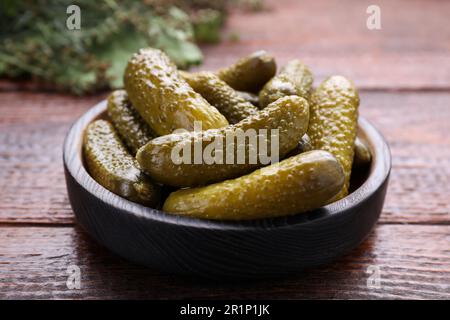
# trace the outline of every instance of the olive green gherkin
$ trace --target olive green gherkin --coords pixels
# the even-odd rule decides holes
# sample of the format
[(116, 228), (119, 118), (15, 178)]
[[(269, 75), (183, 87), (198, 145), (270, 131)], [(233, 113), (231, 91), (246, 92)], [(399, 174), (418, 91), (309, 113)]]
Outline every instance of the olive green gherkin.
[(355, 140), (354, 153), (353, 166), (356, 167), (364, 167), (370, 164), (371, 162), (371, 154), (368, 146), (358, 137), (357, 136)]
[(311, 151), (313, 150), (309, 136), (305, 133), (300, 140), (296, 147), (288, 153), (287, 157), (291, 157), (292, 156), (297, 155), (304, 152)]
[(150, 126), (153, 132), (159, 135), (169, 134), (178, 129), (193, 130), (195, 121), (201, 121), (203, 129), (220, 128), (228, 125), (227, 120), (217, 109), (209, 104), (201, 95), (197, 93), (179, 76), (177, 68), (163, 52), (157, 49), (148, 48), (141, 50), (132, 56), (127, 65), (124, 76), (125, 88), (132, 104), (143, 118)]
[(201, 72), (189, 74), (185, 72), (181, 73), (181, 75), (195, 91), (201, 94), (208, 102), (219, 110), (226, 118), (230, 124), (234, 124), (258, 112), (258, 108), (253, 105), (240, 96), (237, 92), (212, 72)]
[(85, 133), (83, 146), (84, 158), (90, 175), (101, 185), (112, 192), (129, 200), (153, 207), (159, 204), (160, 200), (160, 188), (151, 182), (140, 169), (134, 157), (130, 155), (121, 141), (112, 124), (104, 120), (97, 120), (87, 126)]
[(298, 60), (293, 60), (281, 69), (280, 73), (267, 82), (259, 94), (260, 108), (264, 108), (270, 103), (284, 96), (293, 95), (298, 95), (308, 100), (309, 99), (313, 82), (313, 76), (308, 67)]
[(247, 175), (234, 179), (216, 183), (208, 186), (189, 189), (184, 189), (173, 192), (166, 200), (163, 207), (164, 211), (179, 215), (210, 219), (233, 220), (268, 218), (295, 214), (307, 211), (323, 206), (340, 191), (344, 183), (344, 175), (341, 167), (335, 157), (326, 151), (309, 151), (257, 170)]
[(218, 76), (235, 90), (257, 93), (264, 85), (268, 81), (276, 74), (276, 65), (274, 57), (263, 51), (258, 51), (238, 60), (235, 64), (221, 69), (216, 72)]
[(354, 152), (354, 143), (356, 138), (359, 100), (358, 92), (353, 83), (342, 76), (331, 76), (321, 83), (321, 84), (313, 93), (310, 100), (310, 120), (308, 132), (313, 148), (317, 150), (324, 150), (333, 154), (337, 159), (343, 168), (345, 176), (345, 183), (343, 188), (339, 195), (334, 200), (347, 196)]
[[(355, 140), (354, 149), (353, 168), (363, 168), (371, 163), (371, 154), (369, 148), (366, 143), (357, 136)], [(287, 157), (293, 156), (305, 152), (313, 150), (313, 146), (311, 144), (311, 140), (306, 133), (301, 139), (295, 149), (288, 153)]]
[(307, 134), (303, 135), (299, 143), (299, 147), (301, 151), (301, 152), (305, 152), (313, 150), (312, 143), (311, 145), (311, 140)]
[(125, 90), (116, 90), (108, 97), (107, 110), (108, 115), (112, 123), (122, 139), (132, 154), (135, 155), (138, 149), (144, 145), (154, 137), (154, 135), (148, 125), (137, 112), (131, 104)]
[(249, 102), (255, 106), (259, 108), (259, 97), (257, 94), (249, 92), (241, 91), (236, 91), (243, 99)]
[[(283, 158), (289, 151), (295, 148), (301, 138), (307, 130), (309, 118), (309, 107), (306, 100), (297, 96), (288, 96), (274, 102), (266, 108), (234, 125), (224, 128), (171, 134), (153, 139), (138, 151), (136, 158), (145, 172), (156, 181), (168, 185), (183, 187), (199, 186), (240, 176), (271, 162), (278, 151), (279, 159)], [(216, 142), (221, 152), (214, 151), (214, 161), (206, 161), (204, 156), (207, 152), (212, 144)], [(183, 147), (183, 155), (188, 154), (187, 161), (173, 158), (181, 153), (179, 147)], [(200, 150), (200, 161), (195, 161), (196, 147)], [(254, 133), (259, 136), (252, 141), (248, 133)], [(263, 144), (267, 148), (262, 152)], [(261, 132), (266, 129), (266, 135)], [(268, 156), (262, 158), (261, 154)], [(273, 145), (276, 149), (272, 150)]]

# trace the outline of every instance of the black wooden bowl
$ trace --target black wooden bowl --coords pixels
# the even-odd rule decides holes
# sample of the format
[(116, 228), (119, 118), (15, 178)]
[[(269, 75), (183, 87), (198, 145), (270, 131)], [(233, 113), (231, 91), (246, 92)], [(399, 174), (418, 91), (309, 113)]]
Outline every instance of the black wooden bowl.
[(285, 217), (238, 222), (214, 221), (176, 216), (131, 202), (108, 191), (91, 178), (84, 166), (82, 156), (82, 138), (84, 130), (91, 121), (105, 116), (106, 102), (102, 101), (85, 114), (71, 127), (64, 144), (63, 157), (69, 199), (78, 221), (91, 236), (115, 253), (133, 262), (169, 272), (199, 275), (209, 277), (255, 277), (300, 272), (303, 268), (317, 266), (328, 262), (358, 246), (370, 233), (378, 219), (383, 206), (391, 164), (389, 147), (383, 137), (367, 120), (359, 118), (359, 135), (370, 147), (373, 159), (370, 167), (364, 172), (352, 175), (352, 192), (344, 199), (308, 213)]

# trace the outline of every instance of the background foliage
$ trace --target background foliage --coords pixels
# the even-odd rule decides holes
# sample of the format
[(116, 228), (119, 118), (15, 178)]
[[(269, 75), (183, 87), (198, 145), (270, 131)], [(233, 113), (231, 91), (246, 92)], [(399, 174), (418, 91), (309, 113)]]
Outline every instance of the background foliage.
[[(196, 0), (149, 1), (143, 0), (105, 0), (97, 1), (81, 0), (77, 1), (63, 0), (1, 0), (0, 5), (0, 75), (12, 78), (32, 78), (41, 82), (50, 84), (61, 90), (66, 90), (79, 94), (109, 87), (113, 88), (122, 87), (122, 74), (129, 56), (140, 48), (150, 46), (161, 48), (182, 68), (201, 63), (202, 55), (195, 41), (214, 42), (220, 40), (219, 30), (224, 20), (227, 0), (212, 1)], [(73, 3), (81, 8), (81, 30), (70, 30), (66, 27), (67, 7)]]

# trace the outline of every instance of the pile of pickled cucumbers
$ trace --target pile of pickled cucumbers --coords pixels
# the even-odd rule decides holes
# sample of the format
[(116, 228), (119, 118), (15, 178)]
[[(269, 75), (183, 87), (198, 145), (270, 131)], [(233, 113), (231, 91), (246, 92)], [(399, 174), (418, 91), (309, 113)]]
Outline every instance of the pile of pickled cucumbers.
[[(97, 182), (110, 191), (131, 201), (177, 215), (220, 220), (239, 220), (268, 218), (302, 213), (324, 206), (348, 195), (351, 171), (370, 165), (371, 156), (368, 146), (357, 137), (359, 96), (354, 84), (344, 76), (330, 76), (313, 89), (313, 74), (305, 64), (298, 60), (291, 60), (278, 71), (274, 57), (264, 51), (258, 51), (238, 60), (233, 64), (214, 71), (188, 72), (179, 70), (166, 54), (155, 48), (145, 48), (134, 54), (128, 62), (124, 75), (124, 90), (112, 91), (107, 102), (107, 116), (90, 123), (84, 133), (83, 152), (88, 172)], [(245, 134), (249, 132), (256, 132), (255, 140)], [(209, 154), (209, 158), (196, 157)], [(241, 133), (245, 136), (238, 140)]]

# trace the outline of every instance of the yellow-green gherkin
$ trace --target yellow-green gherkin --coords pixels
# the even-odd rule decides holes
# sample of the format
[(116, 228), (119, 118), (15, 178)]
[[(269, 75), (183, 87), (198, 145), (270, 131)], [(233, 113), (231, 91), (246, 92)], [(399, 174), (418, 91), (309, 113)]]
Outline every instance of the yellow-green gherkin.
[(324, 150), (333, 154), (337, 159), (343, 168), (345, 176), (345, 183), (342, 190), (335, 200), (347, 196), (354, 152), (354, 143), (356, 138), (359, 100), (358, 92), (353, 83), (342, 76), (332, 76), (323, 81), (319, 87), (313, 92), (310, 102), (310, 121), (308, 131), (312, 146), (316, 150)]
[(83, 145), (84, 157), (90, 175), (101, 185), (112, 192), (129, 200), (150, 206), (156, 206), (160, 201), (160, 188), (149, 180), (140, 169), (134, 157), (130, 155), (124, 146), (111, 123), (104, 120), (97, 120), (89, 124), (85, 132)]
[[(353, 168), (361, 168), (366, 166), (371, 163), (371, 154), (369, 148), (366, 143), (357, 136), (355, 140), (354, 149)], [(313, 146), (311, 144), (311, 140), (306, 133), (301, 139), (299, 143), (296, 148), (291, 151), (287, 156), (288, 157), (299, 154), (305, 152), (313, 150)]]
[[(261, 159), (260, 154), (266, 154), (262, 150), (262, 145), (266, 146), (267, 155), (270, 159), (274, 154), (270, 146), (275, 145), (280, 159), (295, 147), (308, 128), (309, 114), (309, 107), (306, 100), (297, 96), (288, 96), (274, 102), (266, 108), (234, 125), (229, 126), (225, 128), (191, 132), (177, 133), (156, 138), (152, 140), (139, 150), (136, 157), (140, 165), (146, 173), (156, 181), (168, 185), (183, 187), (197, 186), (237, 177), (269, 163), (262, 163), (268, 159)], [(218, 156), (218, 160), (211, 163), (204, 161), (204, 154), (210, 155), (213, 150), (207, 152), (212, 143), (222, 142), (221, 153), (215, 153), (213, 157)], [(174, 155), (181, 154), (176, 150), (184, 145), (189, 154), (187, 162), (174, 161)], [(253, 132), (266, 139), (263, 144), (258, 140), (253, 142), (244, 135)], [(200, 151), (200, 162), (196, 163), (194, 158), (196, 145)], [(229, 137), (236, 143), (226, 145)], [(239, 162), (239, 149), (241, 153), (243, 162)], [(262, 129), (267, 130), (266, 135), (262, 135)], [(241, 137), (241, 142), (237, 141), (236, 137)], [(277, 139), (271, 136), (275, 132)], [(233, 157), (227, 158), (228, 154)]]
[(362, 167), (366, 166), (371, 163), (371, 154), (369, 148), (360, 138), (356, 137), (355, 142), (354, 151), (354, 155), (353, 166), (356, 167)]
[(119, 134), (122, 140), (126, 145), (132, 154), (135, 155), (138, 149), (144, 145), (154, 137), (154, 135), (149, 126), (142, 118), (134, 108), (128, 99), (127, 93), (123, 90), (116, 90), (108, 97), (107, 110), (108, 115), (112, 123)]
[(310, 151), (257, 170), (247, 175), (234, 179), (221, 182), (208, 186), (189, 189), (182, 189), (171, 194), (164, 203), (163, 210), (170, 213), (187, 216), (210, 219), (233, 220), (256, 219), (296, 214), (323, 206), (340, 191), (344, 183), (344, 175), (341, 167), (334, 156), (324, 151)]
[(270, 103), (284, 96), (293, 95), (298, 95), (308, 100), (310, 96), (313, 80), (313, 76), (308, 67), (298, 60), (293, 60), (281, 69), (280, 73), (267, 82), (259, 94), (259, 98), (260, 108), (264, 108)]
[(247, 101), (226, 83), (213, 73), (209, 72), (187, 73), (183, 71), (182, 76), (196, 92), (200, 93), (208, 102), (219, 110), (226, 118), (230, 124), (234, 124), (258, 112), (258, 108)]
[(179, 76), (177, 68), (163, 52), (157, 49), (148, 48), (142, 49), (129, 60), (124, 77), (125, 88), (132, 104), (155, 133), (159, 135), (169, 134), (178, 129), (193, 130), (195, 121), (201, 121), (203, 129), (220, 128), (229, 124), (217, 109), (209, 104), (201, 95), (197, 93)]
[(288, 153), (287, 157), (293, 156), (305, 152), (314, 150), (313, 149), (309, 136), (305, 133), (300, 140), (296, 147)]
[(258, 51), (238, 60), (235, 64), (221, 69), (216, 72), (218, 76), (235, 90), (257, 93), (264, 85), (264, 84), (274, 76), (276, 72), (276, 65), (274, 57), (263, 51)]
[(249, 92), (241, 91), (236, 91), (243, 99), (249, 102), (255, 106), (259, 108), (259, 97), (257, 94)]

